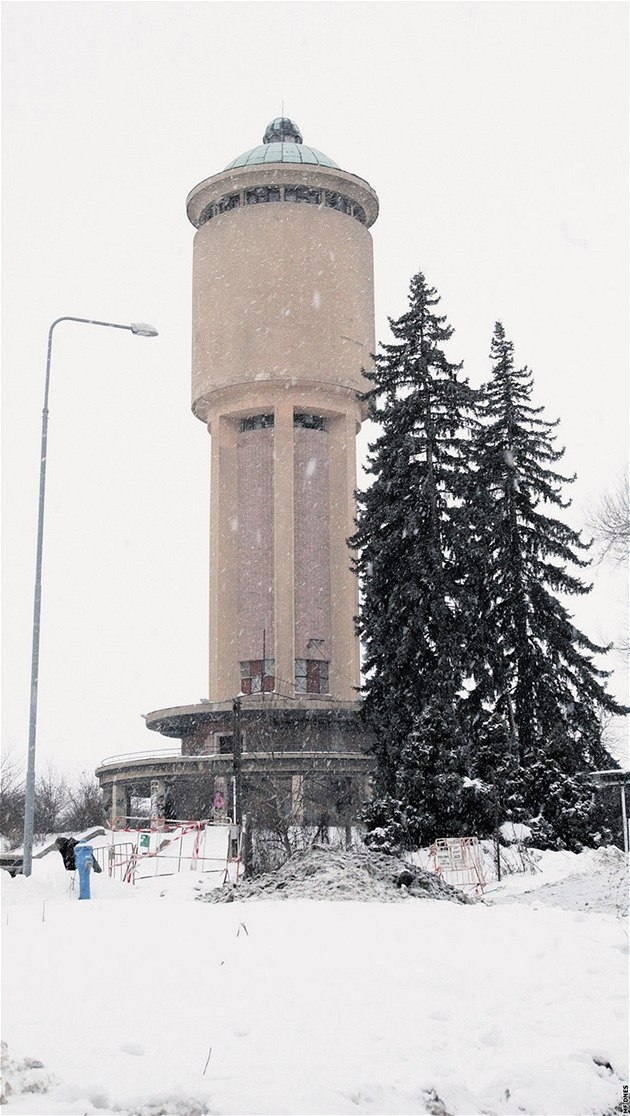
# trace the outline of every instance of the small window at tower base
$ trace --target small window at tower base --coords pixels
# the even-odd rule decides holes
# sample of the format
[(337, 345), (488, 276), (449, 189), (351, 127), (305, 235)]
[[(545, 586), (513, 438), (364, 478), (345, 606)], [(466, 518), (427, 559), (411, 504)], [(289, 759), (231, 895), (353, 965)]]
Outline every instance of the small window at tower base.
[(271, 659), (257, 660), (241, 661), (240, 665), (241, 675), (241, 690), (243, 694), (248, 695), (266, 692), (273, 692), (275, 688), (275, 660)]
[(314, 693), (325, 694), (329, 693), (329, 662), (321, 660), (295, 659), (295, 687), (296, 693)]
[(233, 751), (233, 733), (217, 733), (216, 738), (217, 752), (220, 754), (231, 754)]

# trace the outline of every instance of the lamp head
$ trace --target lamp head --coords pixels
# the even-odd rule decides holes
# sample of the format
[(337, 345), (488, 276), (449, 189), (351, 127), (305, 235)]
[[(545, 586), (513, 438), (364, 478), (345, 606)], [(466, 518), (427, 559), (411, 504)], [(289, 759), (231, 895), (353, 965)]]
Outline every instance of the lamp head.
[(159, 335), (157, 329), (149, 324), (141, 322), (131, 323), (130, 329), (134, 334), (146, 337), (155, 337)]

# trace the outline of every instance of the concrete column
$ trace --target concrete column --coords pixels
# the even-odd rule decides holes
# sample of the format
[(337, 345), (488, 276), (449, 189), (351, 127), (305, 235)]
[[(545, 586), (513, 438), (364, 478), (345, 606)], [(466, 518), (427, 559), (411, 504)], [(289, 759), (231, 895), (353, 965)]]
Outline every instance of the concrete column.
[(209, 697), (211, 701), (229, 700), (240, 691), (240, 666), (238, 660), (238, 618), (237, 595), (238, 574), (237, 557), (238, 526), (237, 513), (237, 421), (217, 414), (211, 421), (212, 448), (210, 532), (210, 668)]
[(331, 693), (338, 699), (354, 701), (358, 696), (356, 689), (360, 682), (359, 642), (355, 633), (354, 618), (358, 611), (358, 595), (357, 578), (351, 568), (351, 554), (346, 541), (354, 532), (356, 473), (356, 413), (354, 409), (329, 421), (330, 455), (330, 530), (332, 631), (330, 677)]
[(162, 827), (164, 823), (165, 811), (166, 785), (164, 778), (157, 777), (152, 779), (150, 784), (151, 796), (151, 822), (152, 826)]
[(214, 821), (219, 822), (225, 822), (228, 815), (228, 790), (226, 777), (222, 776), (215, 776), (214, 781), (214, 796), (222, 795), (224, 806), (219, 808), (215, 806), (214, 811)]
[(296, 824), (302, 824), (304, 820), (304, 775), (292, 775), (291, 798), (291, 810), (293, 818)]
[(123, 828), (127, 824), (128, 806), (128, 799), (127, 790), (125, 785), (114, 781), (111, 786), (112, 798), (110, 824), (112, 828), (118, 819), (119, 827)]
[(274, 568), (276, 693), (290, 697), (294, 696), (294, 661), (295, 657), (294, 612), (294, 563), (293, 530), (294, 508), (293, 488), (294, 478), (293, 449), (293, 401), (290, 397), (278, 400), (275, 405), (274, 426)]

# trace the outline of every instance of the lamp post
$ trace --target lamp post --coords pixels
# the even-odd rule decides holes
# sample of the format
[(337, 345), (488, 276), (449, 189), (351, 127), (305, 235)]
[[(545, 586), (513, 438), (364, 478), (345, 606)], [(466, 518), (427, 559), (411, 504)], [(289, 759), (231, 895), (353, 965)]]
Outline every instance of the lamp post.
[(232, 709), (233, 749), (233, 822), (240, 828), (241, 856), (241, 862), (244, 872), (248, 872), (252, 862), (251, 831), (250, 820), (243, 812), (242, 744), (241, 721), (241, 704), (244, 693), (240, 692), (233, 701)]
[(233, 757), (234, 821), (237, 826), (242, 826), (242, 748), (241, 725), (241, 699), (243, 695), (239, 693), (233, 702)]
[(145, 323), (132, 323), (128, 325), (70, 316), (63, 316), (53, 321), (49, 329), (48, 338), (44, 397), (42, 416), (36, 565), (35, 579), (33, 620), (28, 758), (25, 791), (24, 837), (23, 854), (23, 875), (31, 875), (34, 825), (36, 730), (37, 716), (42, 565), (45, 487), (47, 458), (48, 404), (53, 333), (54, 329), (60, 322), (67, 321), (127, 330), (139, 336), (156, 337), (159, 331)]

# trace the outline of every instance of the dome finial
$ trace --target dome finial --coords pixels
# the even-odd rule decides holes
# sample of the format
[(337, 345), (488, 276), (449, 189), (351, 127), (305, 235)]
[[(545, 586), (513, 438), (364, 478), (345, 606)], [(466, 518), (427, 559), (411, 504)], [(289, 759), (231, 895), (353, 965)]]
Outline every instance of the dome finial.
[(267, 127), (263, 139), (264, 144), (285, 142), (289, 142), (299, 144), (303, 143), (303, 138), (295, 122), (288, 118), (282, 116), (271, 121)]

